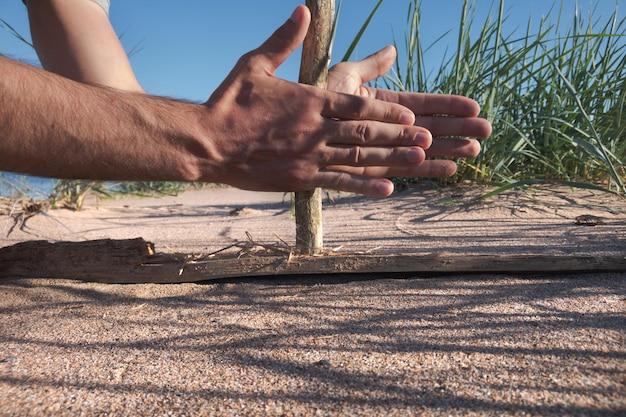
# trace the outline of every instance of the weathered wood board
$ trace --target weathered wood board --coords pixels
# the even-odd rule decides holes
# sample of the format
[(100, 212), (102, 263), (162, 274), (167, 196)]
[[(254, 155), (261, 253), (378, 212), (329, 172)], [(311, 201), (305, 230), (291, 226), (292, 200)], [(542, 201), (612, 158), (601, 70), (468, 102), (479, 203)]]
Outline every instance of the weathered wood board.
[(432, 274), (461, 273), (526, 273), (606, 271), (626, 272), (626, 256), (536, 255), (466, 255), (443, 252), (424, 254), (396, 255), (350, 254), (331, 253), (319, 256), (297, 256), (286, 251), (282, 253), (271, 252), (267, 253), (216, 255), (206, 257), (183, 254), (165, 254), (155, 252), (154, 245), (140, 238), (124, 240), (99, 240), (80, 242), (61, 242), (33, 241), (21, 243), (0, 249), (0, 278), (50, 278), (71, 279), (110, 283), (181, 283), (239, 277), (315, 274), (422, 273)]

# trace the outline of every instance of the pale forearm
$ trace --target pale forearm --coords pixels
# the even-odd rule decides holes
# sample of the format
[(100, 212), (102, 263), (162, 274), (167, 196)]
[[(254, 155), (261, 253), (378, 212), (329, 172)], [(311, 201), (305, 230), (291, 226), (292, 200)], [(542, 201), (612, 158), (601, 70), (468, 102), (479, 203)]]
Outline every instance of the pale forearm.
[(86, 0), (31, 0), (26, 2), (28, 6), (31, 33), (34, 45), (43, 67), (48, 70), (68, 78), (85, 83), (101, 85), (129, 91), (142, 91), (133, 71), (127, 56), (104, 10), (94, 2)]
[(84, 85), (5, 58), (0, 58), (0, 131), (0, 170), (54, 177), (123, 180), (196, 180), (200, 175), (198, 171), (199, 159), (203, 160), (204, 177), (212, 175), (206, 162), (210, 157), (205, 145), (200, 144), (197, 115), (203, 106)]

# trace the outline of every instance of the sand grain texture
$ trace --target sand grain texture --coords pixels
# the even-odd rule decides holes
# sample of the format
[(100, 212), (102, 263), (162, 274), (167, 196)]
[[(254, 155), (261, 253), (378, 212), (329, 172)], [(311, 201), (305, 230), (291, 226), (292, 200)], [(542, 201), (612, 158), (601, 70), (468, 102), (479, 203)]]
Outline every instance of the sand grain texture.
[[(0, 284), (0, 416), (178, 415), (258, 416), (413, 415), (624, 415), (626, 411), (626, 273), (515, 274), (461, 274), (438, 276), (367, 274), (246, 278), (203, 283), (121, 285), (45, 279), (5, 279)], [(511, 193), (479, 204), (468, 204), (479, 189), (419, 189), (399, 193), (387, 201), (337, 196), (335, 204), (325, 204), (326, 245), (353, 251), (425, 253), (443, 250), (455, 253), (537, 253), (562, 254), (626, 255), (626, 206), (622, 200), (585, 191)], [(163, 251), (203, 253), (245, 238), (246, 230), (260, 240), (276, 242), (275, 234), (290, 244), (295, 239), (288, 201), (282, 202), (282, 195), (252, 194), (228, 190), (203, 190), (161, 199), (129, 199), (91, 204), (83, 212), (55, 211), (35, 216), (3, 238), (1, 247), (32, 239), (69, 240), (145, 237)], [(575, 225), (575, 217), (585, 214), (602, 217), (603, 223), (595, 226)]]

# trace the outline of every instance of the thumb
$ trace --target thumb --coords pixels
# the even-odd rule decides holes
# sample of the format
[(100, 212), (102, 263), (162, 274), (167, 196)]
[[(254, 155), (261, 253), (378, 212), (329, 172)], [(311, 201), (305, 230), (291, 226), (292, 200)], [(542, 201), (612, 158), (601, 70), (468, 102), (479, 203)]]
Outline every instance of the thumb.
[(280, 27), (258, 48), (254, 51), (254, 55), (263, 56), (266, 60), (268, 66), (267, 71), (273, 75), (279, 66), (301, 45), (305, 38), (311, 19), (310, 11), (306, 6), (300, 5), (294, 11), (289, 19)]
[(392, 46), (388, 46), (362, 60), (358, 62), (355, 67), (359, 74), (363, 83), (371, 81), (387, 73), (391, 69), (396, 57), (396, 49)]

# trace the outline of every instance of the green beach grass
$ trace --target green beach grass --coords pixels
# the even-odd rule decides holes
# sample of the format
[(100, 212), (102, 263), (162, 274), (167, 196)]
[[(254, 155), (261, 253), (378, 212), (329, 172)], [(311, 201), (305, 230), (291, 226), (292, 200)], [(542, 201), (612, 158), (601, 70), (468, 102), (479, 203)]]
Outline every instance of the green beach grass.
[[(458, 94), (475, 98), (482, 106), (482, 116), (490, 120), (493, 126), (493, 136), (482, 143), (482, 152), (476, 159), (459, 160), (459, 172), (450, 182), (469, 180), (479, 183), (501, 186), (500, 190), (540, 183), (557, 182), (575, 187), (600, 189), (626, 195), (626, 140), (624, 136), (626, 129), (626, 21), (618, 19), (617, 8), (612, 16), (605, 21), (598, 21), (592, 14), (585, 14), (572, 2), (555, 2), (549, 15), (541, 18), (536, 32), (531, 30), (533, 21), (529, 18), (525, 32), (508, 31), (504, 0), (500, 0), (484, 22), (474, 21), (475, 5), (465, 0), (459, 24), (456, 50), (444, 60), (436, 71), (428, 72), (425, 64), (427, 51), (443, 43), (443, 36), (428, 43), (420, 28), (420, 19), (425, 18), (420, 12), (420, 0), (412, 0), (408, 8), (407, 33), (404, 45), (395, 45), (406, 52), (406, 60), (397, 62), (394, 73), (384, 79), (385, 86), (404, 91), (417, 91)], [(564, 7), (577, 7), (572, 21), (563, 21)], [(475, 28), (479, 28), (478, 35), (473, 35)]]
[[(485, 21), (475, 21), (476, 4), (464, 0), (453, 50), (434, 68), (426, 66), (429, 51), (434, 48), (447, 48), (448, 34), (423, 34), (421, 24), (421, 0), (408, 0), (405, 40), (395, 42), (400, 54), (392, 73), (376, 82), (384, 87), (403, 91), (457, 94), (472, 97), (480, 103), (483, 115), (493, 124), (493, 136), (482, 142), (482, 151), (476, 159), (458, 159), (459, 171), (454, 177), (438, 181), (441, 185), (466, 182), (495, 186), (495, 190), (482, 197), (488, 197), (508, 189), (536, 184), (555, 184), (606, 191), (626, 196), (626, 21), (618, 19), (617, 6), (613, 15), (603, 20), (596, 19), (592, 13), (585, 13), (573, 2), (555, 2), (549, 15), (540, 18), (537, 26), (529, 16), (527, 27), (521, 32), (508, 26), (505, 0), (496, 1)], [(53, 188), (50, 198), (55, 204), (79, 209), (85, 196), (93, 191), (105, 196), (116, 194), (152, 195), (178, 193), (190, 184), (149, 182), (107, 183), (62, 180)], [(348, 60), (383, 0), (379, 1), (355, 36), (342, 60)], [(577, 7), (573, 19), (566, 21), (563, 17), (565, 8)], [(339, 0), (336, 24), (341, 24)], [(6, 30), (13, 29), (3, 20)], [(419, 181), (419, 179), (400, 179), (404, 181)]]

